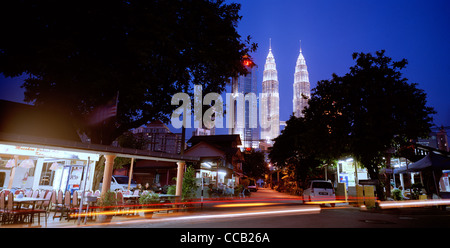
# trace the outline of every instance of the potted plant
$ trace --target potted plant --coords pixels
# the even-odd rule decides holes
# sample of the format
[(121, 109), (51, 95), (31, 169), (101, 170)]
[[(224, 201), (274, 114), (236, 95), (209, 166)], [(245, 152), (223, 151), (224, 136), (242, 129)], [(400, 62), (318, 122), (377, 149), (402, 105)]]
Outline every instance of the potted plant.
[(412, 187), (411, 198), (414, 200), (416, 200), (420, 198), (421, 193), (423, 186), (421, 183), (414, 183), (413, 185), (412, 183), (411, 189)]
[(403, 200), (402, 191), (399, 189), (395, 189), (391, 191), (391, 193), (393, 197), (394, 200), (397, 201)]
[(145, 218), (149, 219), (152, 218), (153, 214), (153, 211), (149, 210), (156, 207), (153, 205), (156, 204), (160, 203), (160, 200), (159, 195), (151, 192), (145, 192), (140, 196), (139, 201), (139, 202), (142, 206)]
[(194, 170), (193, 166), (189, 166), (184, 173), (182, 191), (182, 199), (183, 201), (190, 200), (193, 198), (195, 198), (197, 189), (198, 189), (196, 175), (195, 168)]
[(105, 223), (106, 223), (110, 222), (113, 216), (111, 213), (107, 214), (106, 211), (113, 211), (115, 207), (117, 204), (116, 193), (112, 191), (108, 191), (101, 195), (101, 196), (97, 203), (98, 209), (100, 210), (100, 214), (98, 216), (98, 222)]

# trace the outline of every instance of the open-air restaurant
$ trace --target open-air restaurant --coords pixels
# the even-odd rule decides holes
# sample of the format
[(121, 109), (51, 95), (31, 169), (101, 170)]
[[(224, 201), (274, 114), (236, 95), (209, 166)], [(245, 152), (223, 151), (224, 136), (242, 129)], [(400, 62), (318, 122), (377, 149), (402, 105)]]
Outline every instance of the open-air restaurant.
[(7, 227), (11, 224), (26, 224), (30, 226), (41, 226), (42, 221), (47, 227), (47, 221), (67, 221), (74, 220), (78, 225), (93, 221), (102, 222), (110, 220), (112, 216), (135, 215), (150, 218), (153, 212), (175, 210), (181, 193), (182, 179), (177, 185), (176, 194), (158, 194), (153, 192), (130, 188), (122, 190), (111, 191), (109, 180), (103, 180), (103, 184), (94, 188), (96, 164), (103, 155), (105, 160), (103, 178), (111, 178), (113, 169), (113, 161), (116, 156), (142, 159), (155, 159), (174, 163), (178, 168), (177, 176), (183, 177), (185, 163), (184, 160), (195, 159), (178, 155), (164, 155), (138, 150), (125, 149), (107, 146), (90, 145), (81, 143), (69, 143), (59, 140), (40, 140), (36, 142), (32, 137), (0, 135), (0, 227)]

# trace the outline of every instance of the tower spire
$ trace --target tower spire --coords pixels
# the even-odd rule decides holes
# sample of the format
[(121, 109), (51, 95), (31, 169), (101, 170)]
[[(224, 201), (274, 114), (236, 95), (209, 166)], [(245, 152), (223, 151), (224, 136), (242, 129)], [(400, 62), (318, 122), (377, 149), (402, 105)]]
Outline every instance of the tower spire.
[(304, 115), (302, 111), (308, 106), (308, 99), (310, 99), (310, 88), (309, 77), (308, 73), (305, 59), (302, 53), (301, 43), (300, 39), (300, 52), (297, 59), (294, 76), (294, 83), (293, 87), (294, 89), (293, 110), (295, 117), (303, 117)]
[(271, 38), (269, 38), (269, 50), (271, 51), (272, 50), (271, 47)]

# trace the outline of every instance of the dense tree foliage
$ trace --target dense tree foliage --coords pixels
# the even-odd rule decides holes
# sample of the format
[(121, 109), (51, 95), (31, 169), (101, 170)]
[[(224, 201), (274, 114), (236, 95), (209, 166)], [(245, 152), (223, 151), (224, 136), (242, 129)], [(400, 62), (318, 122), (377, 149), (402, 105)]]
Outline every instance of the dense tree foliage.
[[(305, 118), (292, 117), (285, 132), (295, 132), (291, 134), (283, 133), (276, 141), (271, 155), (273, 159), (285, 153), (281, 158), (287, 158), (291, 155), (313, 156), (324, 161), (336, 159), (345, 155), (351, 155), (368, 170), (371, 179), (378, 179), (379, 170), (384, 163), (384, 157), (390, 148), (405, 144), (408, 140), (428, 136), (432, 121), (433, 108), (426, 106), (426, 95), (423, 90), (418, 89), (416, 83), (408, 83), (407, 79), (402, 77), (401, 69), (405, 68), (407, 61), (404, 59), (400, 61), (395, 61), (384, 55), (385, 51), (379, 51), (374, 55), (367, 53), (354, 53), (352, 58), (356, 61), (356, 65), (350, 68), (350, 72), (343, 76), (332, 75), (332, 79), (319, 81), (317, 87), (313, 89), (309, 103), (309, 107), (304, 110)], [(296, 144), (290, 150), (286, 150), (287, 144)], [(377, 191), (382, 197), (382, 189), (378, 187)]]
[(243, 155), (244, 156), (244, 160), (242, 164), (243, 171), (246, 176), (250, 177), (255, 179), (264, 178), (264, 176), (268, 171), (268, 169), (263, 152), (251, 150), (252, 151), (245, 151)]
[[(241, 63), (243, 56), (256, 49), (256, 44), (252, 44), (249, 37), (243, 40), (236, 30), (239, 19), (240, 4), (226, 4), (221, 0), (214, 1), (200, 0), (173, 0), (169, 1), (143, 0), (84, 1), (19, 0), (6, 2), (1, 4), (0, 25), (2, 36), (0, 43), (0, 72), (9, 77), (28, 75), (22, 87), (25, 88), (25, 100), (38, 106), (51, 106), (70, 113), (79, 129), (87, 134), (94, 143), (109, 144), (125, 131), (156, 119), (168, 121), (174, 107), (170, 103), (171, 97), (178, 92), (192, 92), (192, 84), (202, 84), (204, 92), (221, 92), (229, 78), (247, 72)], [(115, 99), (119, 93), (117, 117), (91, 125), (85, 124), (97, 108)]]

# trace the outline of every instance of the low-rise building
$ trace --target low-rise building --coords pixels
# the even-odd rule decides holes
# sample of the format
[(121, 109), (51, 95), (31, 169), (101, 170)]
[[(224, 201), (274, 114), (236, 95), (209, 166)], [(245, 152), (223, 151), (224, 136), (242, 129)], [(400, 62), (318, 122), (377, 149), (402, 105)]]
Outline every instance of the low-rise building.
[(187, 143), (192, 145), (185, 151), (184, 155), (189, 156), (200, 157), (200, 162), (196, 167), (196, 174), (199, 181), (206, 185), (211, 186), (232, 192), (235, 186), (239, 184), (243, 175), (242, 168), (243, 155), (238, 147), (241, 143), (239, 135), (214, 135), (210, 136), (193, 136)]

